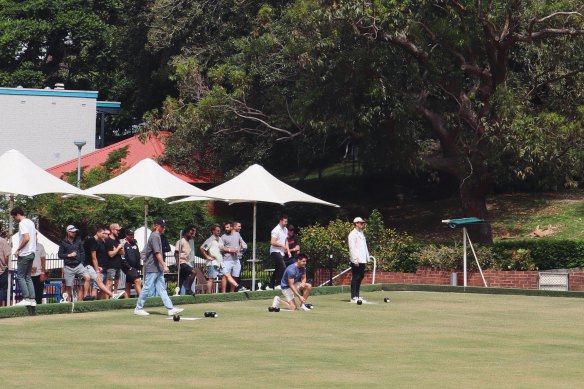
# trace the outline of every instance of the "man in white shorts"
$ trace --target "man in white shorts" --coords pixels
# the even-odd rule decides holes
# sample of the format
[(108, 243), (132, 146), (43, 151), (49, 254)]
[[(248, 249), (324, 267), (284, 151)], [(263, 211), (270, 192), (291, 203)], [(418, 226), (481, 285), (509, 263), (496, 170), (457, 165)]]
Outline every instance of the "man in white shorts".
[(207, 283), (207, 293), (212, 293), (213, 280), (217, 277), (223, 277), (222, 264), (223, 257), (221, 253), (223, 249), (223, 242), (220, 236), (221, 230), (219, 224), (214, 224), (212, 227), (212, 234), (200, 247), (200, 252), (207, 261), (208, 276)]
[(307, 311), (311, 309), (305, 304), (310, 294), (312, 285), (306, 282), (306, 270), (307, 256), (300, 252), (297, 257), (297, 261), (286, 268), (280, 284), (282, 290), (283, 300), (279, 297), (275, 295), (273, 302), (272, 307), (279, 307), (280, 303), (289, 310), (294, 310), (298, 309), (295, 299), (297, 297), (300, 301), (300, 310), (304, 310)]

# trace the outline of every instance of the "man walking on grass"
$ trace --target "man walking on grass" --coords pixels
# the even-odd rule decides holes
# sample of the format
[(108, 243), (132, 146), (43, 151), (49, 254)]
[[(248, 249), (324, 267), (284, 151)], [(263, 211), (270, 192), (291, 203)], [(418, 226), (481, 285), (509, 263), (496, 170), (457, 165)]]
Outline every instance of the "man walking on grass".
[(223, 272), (224, 276), (221, 281), (222, 294), (226, 292), (227, 281), (230, 285), (230, 292), (244, 292), (248, 289), (236, 282), (235, 278), (239, 278), (241, 271), (241, 264), (239, 260), (238, 255), (241, 249), (241, 238), (239, 233), (233, 230), (233, 223), (228, 221), (224, 223), (224, 229), (225, 233), (221, 236), (223, 243)]
[(24, 212), (21, 208), (15, 207), (10, 213), (14, 220), (19, 223), (19, 228), (18, 232), (19, 238), (19, 244), (15, 253), (17, 257), (17, 278), (22, 294), (23, 299), (15, 305), (20, 306), (36, 306), (34, 286), (32, 281), (31, 274), (34, 259), (36, 250), (36, 229), (34, 223), (29, 219), (25, 217)]
[(145, 301), (151, 290), (155, 290), (162, 300), (170, 317), (183, 311), (183, 308), (175, 308), (167, 293), (164, 277), (164, 274), (170, 271), (164, 260), (162, 247), (161, 236), (165, 232), (166, 224), (165, 220), (161, 218), (157, 218), (154, 222), (154, 227), (153, 231), (149, 237), (146, 245), (141, 254), (144, 264), (145, 282), (138, 299), (134, 312), (135, 315), (144, 316), (150, 315), (143, 309)]

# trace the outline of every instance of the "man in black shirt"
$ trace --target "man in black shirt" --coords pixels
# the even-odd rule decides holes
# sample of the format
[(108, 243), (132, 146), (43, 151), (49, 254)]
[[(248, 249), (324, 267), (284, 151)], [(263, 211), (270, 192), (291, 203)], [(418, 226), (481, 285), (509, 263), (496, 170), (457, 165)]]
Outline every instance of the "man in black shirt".
[(85, 252), (81, 240), (77, 235), (78, 229), (73, 225), (68, 225), (66, 228), (66, 236), (59, 246), (58, 257), (64, 261), (64, 272), (65, 284), (68, 295), (68, 301), (72, 301), (73, 294), (72, 293), (73, 285), (76, 277), (82, 279), (83, 283), (83, 296), (88, 295), (89, 283), (89, 275), (88, 275), (84, 265), (85, 259)]
[(288, 231), (287, 236), (289, 251), (286, 255), (285, 259), (285, 263), (286, 267), (296, 262), (297, 260), (297, 256), (300, 251), (300, 241), (297, 234), (295, 232), (295, 227), (290, 224), (287, 227)]
[(123, 244), (119, 242), (119, 233), (121, 229), (120, 225), (116, 223), (110, 224), (110, 235), (109, 239), (105, 239), (105, 248), (107, 252), (108, 258), (106, 277), (106, 286), (108, 290), (112, 290), (113, 285), (114, 296), (117, 295), (119, 278), (122, 266), (122, 256), (124, 255)]
[(130, 229), (126, 229), (126, 238), (123, 244), (124, 256), (122, 259), (122, 270), (126, 276), (125, 289), (125, 297), (129, 299), (131, 291), (131, 287), (133, 284), (137, 295), (139, 295), (141, 291), (141, 280), (138, 272), (141, 268), (140, 253), (137, 242), (134, 238), (134, 231)]
[[(103, 282), (102, 267), (106, 264), (107, 256), (105, 249), (103, 238), (105, 228), (100, 226), (96, 228), (94, 235), (85, 241), (85, 250), (86, 254), (85, 258), (85, 266), (92, 282), (91, 286), (90, 297), (86, 300), (92, 300), (96, 298), (97, 294), (97, 287), (101, 292), (101, 294), (109, 297), (113, 297), (112, 293)], [(101, 256), (101, 260), (97, 259)]]

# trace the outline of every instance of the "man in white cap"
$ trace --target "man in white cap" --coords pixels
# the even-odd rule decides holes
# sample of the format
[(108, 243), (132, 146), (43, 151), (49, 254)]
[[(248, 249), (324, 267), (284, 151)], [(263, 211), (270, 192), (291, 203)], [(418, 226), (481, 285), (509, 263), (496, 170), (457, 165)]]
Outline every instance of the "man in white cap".
[(357, 217), (353, 220), (354, 228), (349, 234), (348, 237), (349, 250), (351, 265), (352, 276), (351, 287), (351, 303), (356, 303), (360, 300), (365, 303), (365, 300), (361, 298), (359, 293), (360, 289), (360, 285), (364, 277), (365, 269), (369, 260), (369, 253), (363, 230), (365, 222), (362, 218)]
[(68, 225), (66, 228), (67, 235), (60, 244), (58, 254), (58, 258), (64, 260), (64, 272), (65, 284), (69, 301), (72, 301), (72, 290), (75, 278), (78, 277), (82, 279), (83, 283), (83, 291), (82, 296), (85, 296), (89, 294), (89, 282), (90, 278), (84, 264), (85, 262), (85, 252), (83, 243), (77, 235), (78, 229), (73, 225)]

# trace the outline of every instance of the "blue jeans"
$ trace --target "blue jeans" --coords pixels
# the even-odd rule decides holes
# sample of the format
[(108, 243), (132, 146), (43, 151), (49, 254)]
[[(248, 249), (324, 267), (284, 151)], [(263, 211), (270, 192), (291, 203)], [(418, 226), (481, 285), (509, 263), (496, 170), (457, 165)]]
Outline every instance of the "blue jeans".
[(144, 308), (145, 301), (147, 296), (149, 296), (151, 290), (156, 290), (157, 294), (161, 297), (165, 307), (168, 309), (173, 309), (173, 304), (168, 295), (164, 279), (164, 273), (160, 272), (150, 272), (146, 274), (145, 281), (137, 302), (136, 309), (140, 310)]
[(31, 271), (35, 255), (36, 254), (32, 253), (24, 256), (19, 256), (17, 260), (17, 278), (22, 294), (23, 298), (35, 299), (35, 294), (34, 287), (31, 276)]

